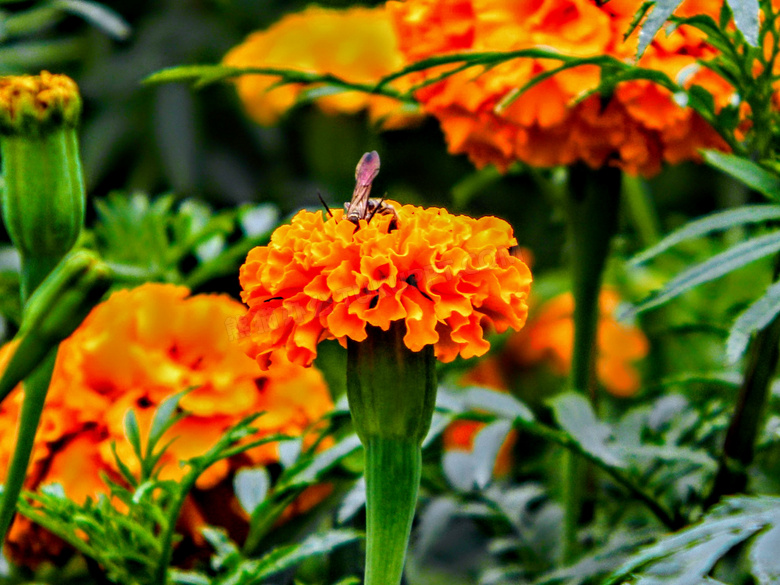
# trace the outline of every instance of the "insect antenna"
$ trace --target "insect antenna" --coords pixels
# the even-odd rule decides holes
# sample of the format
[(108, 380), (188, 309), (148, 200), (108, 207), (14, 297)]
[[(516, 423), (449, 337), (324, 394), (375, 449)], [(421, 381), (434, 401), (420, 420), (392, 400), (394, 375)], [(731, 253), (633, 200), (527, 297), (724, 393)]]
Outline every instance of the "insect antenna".
[(334, 217), (329, 207), (323, 198), (319, 190), (318, 189), (317, 194), (317, 195), (322, 204), (330, 217), (332, 218)]

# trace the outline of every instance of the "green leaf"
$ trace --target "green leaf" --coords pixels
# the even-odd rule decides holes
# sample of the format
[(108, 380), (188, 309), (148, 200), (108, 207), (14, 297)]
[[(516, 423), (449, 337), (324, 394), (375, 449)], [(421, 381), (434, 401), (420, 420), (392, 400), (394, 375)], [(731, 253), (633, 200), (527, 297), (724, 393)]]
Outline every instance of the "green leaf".
[(754, 190), (774, 200), (780, 200), (780, 177), (762, 167), (756, 163), (738, 155), (724, 153), (714, 150), (703, 150), (702, 155), (706, 163), (724, 172)]
[(611, 430), (609, 426), (599, 421), (588, 399), (580, 393), (574, 392), (567, 392), (553, 398), (549, 404), (558, 423), (583, 449), (608, 465), (614, 467), (624, 467), (625, 463), (617, 454), (611, 440)]
[(472, 456), (475, 460), (475, 464), (473, 477), (474, 483), (478, 489), (483, 489), (489, 485), (493, 476), (493, 470), (500, 450), (509, 432), (513, 428), (510, 420), (498, 420), (482, 428), (474, 438), (474, 444)]
[(765, 294), (749, 306), (736, 320), (730, 331), (726, 346), (727, 361), (731, 364), (736, 363), (742, 356), (746, 350), (752, 335), (766, 327), (780, 312), (780, 282), (776, 282), (768, 288)]
[(251, 516), (254, 511), (261, 502), (266, 498), (271, 482), (268, 472), (264, 467), (241, 469), (236, 474), (233, 481), (235, 494), (242, 508)]
[(133, 409), (129, 409), (126, 413), (124, 420), (124, 426), (125, 434), (134, 451), (140, 460), (143, 458), (140, 434), (137, 418)]
[(260, 585), (267, 578), (280, 572), (292, 569), (309, 558), (330, 553), (337, 548), (356, 541), (363, 537), (358, 531), (344, 529), (331, 531), (321, 535), (314, 535), (297, 544), (282, 546), (274, 550), (257, 560), (248, 560), (241, 563), (231, 572), (215, 582), (220, 585)]
[(156, 409), (153, 417), (150, 429), (147, 453), (152, 453), (155, 445), (169, 428), (177, 421), (175, 416), (179, 402), (185, 394), (191, 391), (191, 388), (177, 393), (165, 399)]
[(226, 79), (235, 74), (236, 68), (219, 65), (185, 65), (164, 69), (153, 74), (144, 79), (142, 83), (149, 84), (155, 84), (177, 82), (195, 82), (203, 78), (207, 78), (212, 79), (218, 77), (221, 79)]
[(642, 55), (660, 29), (673, 13), (683, 0), (657, 0), (654, 4), (652, 11), (649, 15), (641, 28), (637, 53), (637, 60)]
[(777, 527), (780, 523), (780, 498), (764, 497), (735, 497), (726, 500), (706, 514), (699, 523), (639, 551), (604, 581), (604, 585), (614, 585), (628, 581), (637, 585), (673, 585), (702, 582), (720, 559), (736, 546), (759, 533), (752, 546), (749, 556), (752, 571), (762, 585), (778, 582), (772, 576), (778, 574)]
[(780, 581), (780, 555), (777, 554), (780, 550), (780, 525), (776, 525), (760, 534), (751, 548), (749, 557), (753, 567), (753, 573), (757, 579), (760, 585), (777, 585)]
[(123, 18), (114, 11), (102, 4), (88, 0), (54, 0), (53, 5), (66, 11), (79, 16), (115, 39), (120, 40), (125, 40), (131, 35), (131, 28)]
[(469, 409), (478, 410), (483, 410), (497, 415), (503, 417), (519, 418), (527, 422), (533, 421), (535, 417), (530, 409), (524, 404), (506, 392), (499, 392), (485, 388), (473, 387), (466, 390), (463, 400), (464, 406)]
[(734, 16), (734, 20), (737, 27), (743, 35), (747, 43), (755, 47), (758, 46), (759, 36), (759, 0), (728, 0), (728, 4)]
[(743, 242), (715, 256), (680, 273), (665, 285), (663, 289), (650, 297), (619, 318), (623, 319), (664, 304), (670, 300), (699, 285), (718, 278), (741, 267), (767, 256), (780, 251), (780, 232), (773, 232), (768, 234)]
[(719, 212), (688, 223), (674, 231), (656, 244), (637, 255), (629, 261), (629, 266), (633, 267), (657, 256), (668, 249), (684, 241), (702, 236), (717, 231), (724, 230), (747, 224), (768, 221), (780, 218), (780, 205), (752, 205)]
[(331, 531), (321, 535), (312, 535), (300, 543), (281, 547), (269, 553), (257, 561), (253, 576), (252, 584), (272, 575), (296, 566), (308, 558), (330, 553), (337, 548), (361, 539), (363, 535), (358, 531), (346, 529)]

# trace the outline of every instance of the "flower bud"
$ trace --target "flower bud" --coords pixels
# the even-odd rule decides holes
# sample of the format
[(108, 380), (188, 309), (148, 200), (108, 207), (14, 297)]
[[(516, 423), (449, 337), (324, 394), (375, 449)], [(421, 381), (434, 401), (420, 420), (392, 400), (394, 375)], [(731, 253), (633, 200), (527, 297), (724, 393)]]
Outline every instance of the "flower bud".
[(76, 84), (66, 76), (44, 72), (39, 76), (12, 76), (0, 78), (0, 152), (4, 182), (2, 196), (2, 208), (6, 228), (23, 261), (31, 260), (35, 265), (42, 265), (37, 276), (32, 278), (25, 297), (76, 242), (84, 222), (85, 195), (76, 129), (81, 109), (81, 102)]

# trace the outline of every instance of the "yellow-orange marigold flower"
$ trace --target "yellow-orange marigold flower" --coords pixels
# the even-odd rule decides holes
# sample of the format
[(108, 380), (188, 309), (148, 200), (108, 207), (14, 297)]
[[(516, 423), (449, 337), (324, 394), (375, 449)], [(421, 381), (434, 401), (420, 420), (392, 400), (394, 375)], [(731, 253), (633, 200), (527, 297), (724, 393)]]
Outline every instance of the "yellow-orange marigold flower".
[[(502, 99), (534, 78), (560, 65), (559, 60), (518, 59), (487, 69), (474, 66), (416, 92), (426, 111), (438, 117), (452, 153), (466, 153), (479, 168), (491, 163), (504, 170), (516, 160), (543, 167), (582, 161), (594, 168), (611, 163), (634, 174), (651, 175), (659, 171), (663, 161), (671, 163), (698, 158), (698, 148), (727, 148), (723, 140), (693, 110), (676, 105), (668, 91), (646, 81), (621, 82), (604, 103), (597, 94), (575, 105), (576, 97), (599, 86), (600, 72), (596, 66), (579, 66), (559, 73), (538, 84), (501, 110), (497, 108)], [(551, 47), (565, 55), (577, 57), (608, 55), (627, 61), (636, 53), (637, 33), (624, 42), (623, 36), (643, 0), (612, 0), (603, 3), (590, 0), (407, 0), (387, 2), (403, 52), (409, 62), (448, 53), (472, 51), (509, 51), (537, 47)], [(675, 79), (683, 69), (716, 54), (700, 32), (684, 25), (659, 33), (638, 64), (663, 71)], [(713, 93), (717, 106), (724, 106), (731, 98), (735, 89), (705, 67), (689, 77), (686, 83), (702, 85)], [(689, 15), (701, 12), (717, 17), (722, 0), (700, 0), (684, 3), (677, 15)], [(439, 68), (426, 74), (431, 77), (441, 72)], [(426, 73), (413, 78), (419, 82)]]
[[(632, 362), (645, 358), (648, 352), (649, 345), (646, 337), (638, 328), (622, 324), (615, 320), (613, 314), (621, 299), (615, 290), (607, 288), (602, 290), (599, 300), (600, 316), (597, 329), (597, 355), (596, 372), (599, 382), (613, 395), (622, 397), (631, 396), (640, 388), (640, 377)], [(574, 297), (568, 292), (557, 296), (543, 304), (536, 315), (532, 317), (524, 331), (512, 336), (505, 347), (508, 354), (524, 365), (547, 361), (553, 369), (562, 375), (567, 373), (571, 367), (574, 333), (573, 313), (574, 309)]]
[(238, 326), (245, 339), (247, 352), (265, 369), (280, 354), (296, 364), (309, 365), (316, 355), (318, 342), (327, 339), (364, 341), (368, 324), (388, 331), (392, 321), (404, 321), (406, 329), (404, 343), (411, 351), (419, 351), (426, 345), (434, 345), (436, 356), (444, 362), (453, 360), (458, 354), (465, 358), (484, 354), (490, 348), (484, 332), (487, 325), (502, 333), (509, 327), (519, 329), (525, 322), (531, 275), (527, 265), (507, 252), (516, 242), (509, 224), (492, 216), (475, 219), (450, 214), (444, 209), (394, 205), (397, 210), (397, 229), (389, 229), (393, 216), (379, 214), (356, 225), (346, 219), (339, 209), (326, 221), (321, 212), (300, 211), (289, 224), (276, 229), (268, 246), (253, 248), (240, 272), (243, 299), (250, 309)]
[[(345, 10), (339, 10), (311, 7), (299, 13), (287, 15), (267, 30), (255, 32), (225, 56), (223, 64), (236, 67), (282, 68), (320, 74), (331, 74), (353, 83), (377, 83), (381, 78), (402, 67), (404, 63), (389, 17), (383, 5), (375, 8), (355, 7)], [(257, 122), (267, 125), (274, 123), (295, 104), (304, 88), (296, 83), (275, 87), (278, 77), (258, 75), (244, 75), (236, 80), (239, 95), (248, 112)], [(389, 97), (351, 91), (322, 96), (316, 99), (317, 104), (324, 112), (353, 114), (366, 109), (371, 120), (386, 129), (406, 126), (420, 118), (409, 105), (403, 106), (399, 101)]]
[[(136, 413), (144, 442), (155, 410), (168, 397), (187, 388), (196, 388), (180, 399), (180, 408), (189, 415), (170, 428), (162, 443), (174, 438), (162, 461), (161, 479), (179, 479), (185, 471), (178, 462), (205, 453), (227, 429), (249, 414), (266, 411), (255, 423), (261, 436), (275, 433), (300, 434), (333, 406), (320, 371), (280, 361), (270, 370), (262, 373), (237, 344), (236, 322), (245, 311), (241, 304), (224, 295), (190, 295), (185, 287), (148, 283), (133, 290), (118, 291), (92, 311), (78, 329), (60, 347), (33, 452), (27, 487), (33, 489), (48, 483), (60, 483), (68, 496), (78, 502), (109, 491), (99, 475), (104, 474), (119, 480), (111, 445), (115, 442), (121, 459), (132, 471), (138, 471), (138, 462), (124, 436), (123, 420), (131, 407)], [(248, 451), (242, 456), (215, 464), (197, 481), (199, 490), (209, 490), (240, 466), (265, 464), (278, 461), (278, 445), (271, 443)], [(0, 482), (7, 469), (14, 443), (22, 392), (18, 388), (0, 406)], [(26, 550), (30, 523), (18, 522), (11, 534), (12, 544)], [(11, 349), (10, 344), (0, 350), (0, 366)]]

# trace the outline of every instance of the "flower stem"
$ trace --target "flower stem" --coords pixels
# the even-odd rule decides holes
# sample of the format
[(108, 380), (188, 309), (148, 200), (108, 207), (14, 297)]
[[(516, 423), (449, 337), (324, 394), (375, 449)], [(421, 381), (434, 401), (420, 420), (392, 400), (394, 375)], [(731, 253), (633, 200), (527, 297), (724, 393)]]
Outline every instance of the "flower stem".
[[(595, 405), (596, 395), (593, 380), (595, 361), (595, 340), (599, 310), (598, 303), (602, 277), (612, 238), (617, 231), (621, 180), (620, 171), (608, 166), (595, 171), (581, 165), (570, 168), (568, 199), (567, 203), (573, 296), (575, 300), (574, 321), (574, 336), (570, 388), (587, 393)], [(585, 504), (585, 495), (591, 482), (590, 473), (581, 459), (566, 451), (563, 456), (564, 537), (563, 542), (563, 558), (567, 561), (575, 557), (578, 549), (577, 530), (580, 523), (592, 516), (592, 503)]]
[(416, 504), (421, 471), (421, 447), (415, 443), (401, 439), (388, 439), (372, 436), (365, 445), (365, 470), (367, 494), (367, 537), (365, 585), (396, 585), (400, 582)]
[[(705, 502), (708, 507), (714, 505), (724, 496), (743, 492), (747, 485), (747, 468), (753, 461), (756, 437), (760, 428), (770, 385), (778, 365), (780, 345), (780, 315), (757, 334), (750, 346), (747, 369), (740, 388), (734, 413), (728, 428), (718, 469), (711, 492)], [(775, 267), (773, 281), (780, 275), (780, 258), (777, 258)]]
[(367, 488), (367, 539), (365, 585), (399, 585), (403, 572), (404, 561), (417, 499), (421, 468), (421, 444), (429, 429), (434, 409), (436, 392), (435, 360), (432, 346), (428, 345), (414, 353), (404, 345), (405, 325), (395, 321), (387, 331), (369, 326), (367, 339), (361, 343), (348, 340), (347, 386), (350, 410), (357, 433), (365, 449), (365, 472)]

